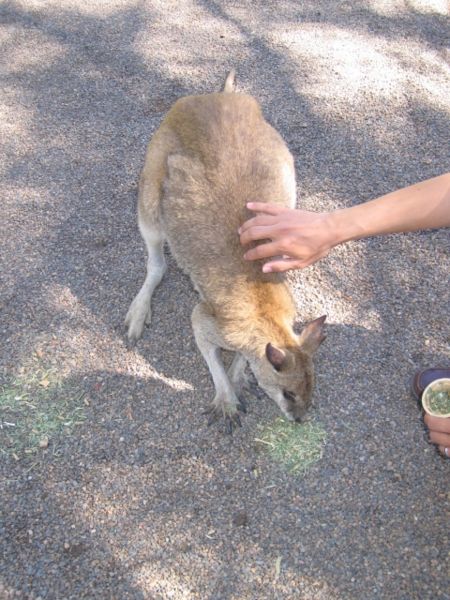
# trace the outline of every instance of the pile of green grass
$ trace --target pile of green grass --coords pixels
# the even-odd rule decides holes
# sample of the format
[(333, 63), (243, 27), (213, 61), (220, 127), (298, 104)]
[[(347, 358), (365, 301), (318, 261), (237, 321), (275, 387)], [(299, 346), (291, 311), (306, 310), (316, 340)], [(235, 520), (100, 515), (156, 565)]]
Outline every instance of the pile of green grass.
[(303, 474), (314, 464), (321, 459), (326, 438), (326, 433), (322, 425), (317, 422), (307, 422), (303, 424), (298, 424), (287, 420), (283, 418), (277, 418), (274, 422), (264, 428), (261, 435), (256, 441), (267, 449), (270, 456), (294, 474)]
[(84, 405), (82, 401), (83, 394), (61, 380), (55, 370), (46, 370), (39, 367), (15, 377), (6, 377), (0, 385), (0, 453), (12, 456), (18, 460), (22, 454), (31, 454), (50, 445), (54, 448), (54, 443), (58, 435), (71, 432), (73, 428), (84, 420)]

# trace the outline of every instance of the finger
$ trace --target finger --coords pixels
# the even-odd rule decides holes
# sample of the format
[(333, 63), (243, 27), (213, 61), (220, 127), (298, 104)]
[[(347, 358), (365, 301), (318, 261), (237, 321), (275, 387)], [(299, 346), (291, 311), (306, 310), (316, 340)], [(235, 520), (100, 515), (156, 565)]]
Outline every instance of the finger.
[(281, 260), (271, 261), (263, 265), (262, 269), (264, 273), (277, 272), (284, 272), (289, 270), (294, 269), (302, 268), (303, 263), (300, 260), (291, 258), (286, 258)]
[(438, 417), (432, 416), (426, 413), (424, 417), (424, 421), (430, 431), (431, 430), (438, 432), (446, 433), (450, 435), (450, 419), (448, 418)]
[(442, 455), (447, 458), (450, 458), (450, 447), (439, 445), (439, 450)]
[(259, 245), (246, 252), (244, 255), (244, 260), (259, 260), (259, 259), (272, 257), (282, 254), (277, 244), (270, 242), (268, 243)]
[(435, 444), (440, 445), (447, 447), (450, 447), (450, 434), (443, 433), (439, 432), (431, 431), (429, 433), (429, 438), (431, 442)]
[(273, 216), (265, 215), (259, 215), (249, 219), (242, 224), (238, 230), (238, 233), (241, 234), (250, 228), (257, 226), (268, 226), (273, 224), (274, 220)]
[(285, 206), (280, 204), (273, 203), (255, 202), (250, 202), (246, 205), (249, 210), (256, 212), (260, 212), (266, 214), (275, 216), (289, 209)]
[(270, 239), (272, 235), (273, 228), (269, 226), (253, 226), (240, 234), (240, 244), (244, 245), (257, 240)]
[(293, 269), (303, 269), (313, 264), (319, 260), (327, 254), (327, 251), (322, 253), (318, 254), (313, 257), (306, 260), (302, 259), (292, 258), (286, 257), (282, 259), (266, 263), (263, 267), (263, 272), (282, 272)]

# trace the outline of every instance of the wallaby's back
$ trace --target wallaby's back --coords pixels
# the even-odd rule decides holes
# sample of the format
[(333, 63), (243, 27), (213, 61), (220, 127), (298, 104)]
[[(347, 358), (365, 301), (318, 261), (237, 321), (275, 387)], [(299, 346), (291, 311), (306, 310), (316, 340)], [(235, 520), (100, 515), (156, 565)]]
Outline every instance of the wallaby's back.
[(245, 206), (248, 201), (276, 202), (289, 206), (295, 205), (295, 179), (293, 159), (280, 135), (264, 120), (257, 102), (251, 96), (240, 94), (219, 93), (200, 96), (192, 96), (179, 100), (167, 115), (164, 124), (175, 134), (177, 151), (169, 156), (161, 208), (163, 226), (173, 253), (178, 263), (193, 279), (202, 292), (208, 296), (208, 287), (221, 285), (231, 287), (235, 278), (257, 280), (276, 281), (279, 276), (261, 274), (261, 265), (244, 261), (237, 231), (239, 227), (250, 215)]

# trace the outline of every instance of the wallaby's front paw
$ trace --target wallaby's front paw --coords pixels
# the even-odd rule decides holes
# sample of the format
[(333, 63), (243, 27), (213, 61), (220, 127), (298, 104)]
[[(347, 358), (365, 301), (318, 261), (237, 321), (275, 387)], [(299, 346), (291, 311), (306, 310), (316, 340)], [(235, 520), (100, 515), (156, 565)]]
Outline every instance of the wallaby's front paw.
[(208, 415), (208, 426), (221, 419), (225, 420), (224, 421), (226, 434), (227, 433), (231, 435), (237, 426), (242, 427), (242, 425), (238, 411), (246, 412), (246, 408), (244, 404), (238, 402), (236, 404), (229, 402), (218, 402), (215, 400), (209, 408), (203, 414)]

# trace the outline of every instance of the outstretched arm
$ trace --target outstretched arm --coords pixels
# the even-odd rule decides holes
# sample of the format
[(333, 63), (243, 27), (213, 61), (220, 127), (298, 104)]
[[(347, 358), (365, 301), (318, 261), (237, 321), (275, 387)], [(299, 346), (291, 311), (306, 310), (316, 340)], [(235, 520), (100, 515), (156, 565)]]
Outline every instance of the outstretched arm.
[(442, 175), (390, 193), (368, 202), (356, 206), (327, 213), (317, 213), (301, 210), (288, 209), (277, 204), (249, 203), (247, 208), (260, 214), (244, 223), (239, 231), (241, 244), (245, 245), (252, 241), (261, 240), (270, 240), (246, 252), (244, 256), (246, 260), (252, 260), (276, 257), (283, 257), (264, 263), (263, 272), (280, 271), (307, 267), (323, 257), (336, 245), (352, 240), (378, 235), (450, 226), (450, 173)]

